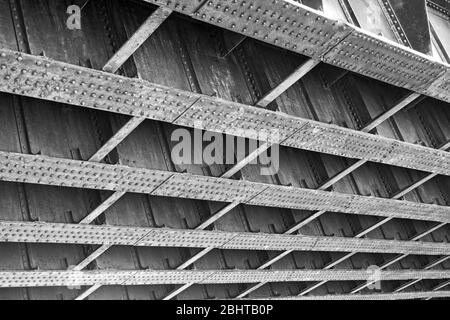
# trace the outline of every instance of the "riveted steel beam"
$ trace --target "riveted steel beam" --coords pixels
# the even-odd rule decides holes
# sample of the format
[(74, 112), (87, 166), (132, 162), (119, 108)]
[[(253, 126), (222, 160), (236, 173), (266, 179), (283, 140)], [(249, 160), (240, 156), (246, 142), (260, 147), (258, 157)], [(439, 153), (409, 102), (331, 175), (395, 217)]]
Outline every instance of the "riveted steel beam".
[(346, 295), (336, 294), (338, 295), (312, 296), (299, 296), (289, 297), (269, 298), (268, 300), (330, 300), (346, 301), (347, 300), (353, 301), (366, 300), (379, 300), (383, 301), (388, 300), (407, 300), (422, 299), (430, 297), (435, 298), (446, 298), (450, 297), (450, 291), (445, 291), (427, 292), (417, 292), (395, 293), (384, 293), (368, 294)]
[(249, 1), (239, 0), (213, 0), (207, 1), (200, 6), (194, 5), (188, 0), (167, 1), (157, 0), (143, 0), (150, 3), (165, 6), (204, 22), (242, 34), (294, 52), (302, 54), (372, 78), (450, 102), (450, 94), (448, 88), (450, 80), (443, 75), (450, 67), (429, 56), (341, 21), (329, 18), (320, 12), (300, 4), (293, 0), (256, 0)]
[(110, 226), (22, 222), (11, 222), (5, 221), (0, 223), (0, 242), (29, 243), (76, 244), (88, 244), (104, 246), (109, 245), (152, 247), (201, 248), (216, 248), (226, 250), (257, 250), (280, 251), (286, 250), (299, 251), (338, 252), (389, 253), (424, 255), (450, 255), (450, 245), (445, 243), (360, 239), (336, 237), (325, 237), (294, 235), (259, 234), (236, 232), (229, 232), (190, 230), (143, 228)]
[[(343, 281), (366, 280), (368, 276), (366, 270), (330, 270), (326, 271), (308, 270), (223, 270), (212, 270), (196, 271), (186, 270), (182, 271), (174, 270), (167, 271), (153, 270), (122, 270), (76, 271), (68, 270), (66, 271), (0, 271), (0, 287), (4, 288), (27, 287), (45, 287), (101, 285), (149, 285), (194, 283), (205, 284), (255, 283), (265, 279), (271, 282), (295, 282), (327, 280), (332, 281)], [(450, 271), (434, 271), (398, 270), (380, 272), (380, 280), (407, 280), (419, 277), (427, 279), (441, 279), (450, 278)]]
[(325, 210), (335, 212), (430, 221), (445, 222), (450, 222), (450, 208), (431, 204), (424, 204), (405, 201), (343, 194), (299, 188), (258, 183), (240, 180), (233, 180), (137, 168), (120, 165), (111, 165), (31, 155), (0, 152), (0, 181), (18, 182), (80, 188), (149, 194), (159, 196), (174, 197), (232, 203), (237, 202), (250, 205), (309, 210)]
[(191, 127), (274, 143), (281, 143), (286, 146), (352, 158), (361, 159), (450, 176), (450, 157), (448, 153), (352, 130), (250, 106), (180, 90), (157, 85), (138, 79), (131, 79), (103, 72), (54, 61), (44, 57), (33, 56), (6, 50), (0, 50), (0, 76), (3, 80), (0, 84), (0, 91), (80, 106), (172, 123), (183, 126)]

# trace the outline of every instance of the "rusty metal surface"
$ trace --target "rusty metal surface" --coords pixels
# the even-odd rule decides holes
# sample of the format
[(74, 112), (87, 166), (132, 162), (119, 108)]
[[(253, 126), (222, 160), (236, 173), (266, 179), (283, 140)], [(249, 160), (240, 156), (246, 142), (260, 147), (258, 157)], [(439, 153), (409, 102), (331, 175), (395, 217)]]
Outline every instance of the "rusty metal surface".
[[(279, 83), (304, 61), (305, 57), (278, 50), (248, 38), (224, 58), (226, 31), (182, 19), (175, 15), (164, 23), (125, 65), (121, 73), (130, 77), (139, 77), (161, 86), (173, 87), (191, 96), (211, 95), (208, 100), (242, 103), (247, 107)], [(155, 9), (126, 1), (97, 1), (88, 3), (82, 30), (68, 31), (65, 27), (65, 6), (52, 0), (14, 1), (22, 13), (10, 18), (10, 3), (0, 2), (5, 7), (0, 24), (5, 33), (0, 36), (3, 48), (38, 54), (73, 64), (100, 69)], [(120, 109), (110, 113), (93, 109), (80, 108), (2, 93), (0, 149), (7, 152), (24, 153), (87, 161), (128, 119), (115, 113), (131, 114), (132, 106), (114, 101)], [(323, 64), (293, 86), (273, 105), (288, 114), (358, 130), (392, 106), (405, 94), (403, 90)], [(106, 158), (106, 162), (154, 170), (186, 172), (194, 175), (199, 184), (194, 184), (180, 176), (171, 181), (187, 182), (191, 192), (174, 183), (174, 193), (199, 199), (226, 200), (228, 192), (210, 191), (218, 185), (203, 176), (219, 176), (227, 170), (226, 166), (174, 165), (170, 159), (170, 134), (179, 126), (147, 120)], [(1, 220), (74, 223), (80, 221), (111, 194), (107, 191), (1, 182)], [(222, 203), (176, 198), (155, 197), (144, 194), (127, 194), (94, 223), (139, 228), (168, 227), (178, 229), (193, 229), (224, 207)], [(331, 237), (317, 246), (325, 251), (294, 252), (273, 265), (273, 269), (322, 268), (327, 262), (339, 259), (340, 253), (326, 250), (331, 241), (341, 241), (340, 237), (351, 237), (377, 221), (376, 215), (387, 211), (377, 198), (364, 198), (363, 202), (351, 201), (349, 209), (371, 213), (367, 215), (327, 214), (302, 229), (306, 235)], [(306, 188), (315, 188), (347, 166), (352, 161), (328, 155), (281, 147), (280, 171), (276, 176), (263, 178), (258, 173), (259, 166), (251, 165), (242, 170), (242, 178), (254, 181)], [(450, 137), (446, 103), (428, 99), (417, 106), (399, 114), (376, 129), (380, 136), (437, 148)], [(92, 245), (1, 243), (1, 270), (61, 270), (82, 261), (97, 248)], [(87, 269), (164, 270), (174, 269), (198, 253), (198, 248), (130, 246), (111, 247)], [(230, 232), (255, 232), (282, 233), (310, 215), (310, 211), (240, 205), (215, 223), (214, 228)], [(253, 269), (268, 261), (276, 252), (247, 249), (263, 245), (284, 250), (277, 235), (253, 235), (249, 233), (231, 243), (227, 250), (213, 250), (192, 266), (205, 271), (230, 268)], [(422, 172), (369, 163), (333, 188), (336, 192), (386, 197), (422, 178)], [(433, 226), (431, 222), (411, 220), (422, 209), (421, 216), (434, 216), (434, 210), (425, 213), (424, 207), (405, 206), (395, 212), (408, 219), (396, 219), (367, 235), (369, 239), (389, 239), (406, 240)], [(160, 299), (176, 288), (172, 285), (130, 286), (106, 286), (93, 293), (92, 299)], [(407, 201), (448, 205), (448, 178), (439, 176), (405, 197)], [(22, 299), (72, 299), (81, 292), (63, 287), (0, 290), (0, 298), (12, 296)], [(178, 297), (190, 299), (233, 298), (243, 291), (243, 284), (194, 285)], [(413, 166), (435, 166), (440, 170), (438, 157), (430, 157), (419, 148), (405, 159), (398, 159), (402, 146), (394, 145), (390, 164), (414, 162)], [(368, 265), (381, 264), (391, 256), (371, 253), (375, 246), (371, 243), (368, 250), (342, 263), (339, 268), (364, 268)], [(304, 283), (271, 283), (255, 291), (255, 296), (291, 295), (304, 289)], [(312, 294), (346, 293), (354, 289), (351, 282), (335, 281), (317, 289)], [(403, 268), (419, 269), (431, 259), (426, 256), (413, 256), (392, 266), (395, 270)], [(424, 238), (433, 248), (448, 240), (448, 228), (441, 228)], [(272, 123), (256, 116), (261, 123), (253, 123), (254, 114), (248, 113), (244, 123), (254, 128), (272, 128)], [(447, 99), (442, 76), (432, 80), (433, 95), (441, 93), (441, 99)], [(199, 8), (196, 2), (188, 1), (183, 11), (192, 13)], [(395, 291), (395, 282), (383, 282), (383, 292)], [(415, 290), (430, 290), (430, 284), (424, 279)], [(286, 116), (270, 113), (281, 127)], [(200, 236), (189, 238), (197, 245), (208, 240)], [(154, 115), (173, 120), (175, 115), (165, 112)], [(204, 183), (209, 185), (197, 196), (194, 189)], [(20, 36), (12, 29), (18, 25), (26, 25)], [(303, 197), (298, 197), (290, 204), (302, 207)], [(238, 193), (233, 186), (229, 191), (243, 199), (248, 195)], [(208, 115), (208, 126), (221, 125)], [(377, 144), (368, 144), (372, 151), (376, 160)], [(344, 139), (336, 144), (345, 152), (346, 144)], [(344, 238), (337, 248), (352, 241)], [(363, 155), (360, 149), (351, 151), (353, 155)], [(182, 241), (171, 238), (175, 246)], [(308, 200), (315, 208), (319, 202)], [(175, 109), (170, 103), (167, 110)], [(441, 266), (448, 269), (448, 262)]]

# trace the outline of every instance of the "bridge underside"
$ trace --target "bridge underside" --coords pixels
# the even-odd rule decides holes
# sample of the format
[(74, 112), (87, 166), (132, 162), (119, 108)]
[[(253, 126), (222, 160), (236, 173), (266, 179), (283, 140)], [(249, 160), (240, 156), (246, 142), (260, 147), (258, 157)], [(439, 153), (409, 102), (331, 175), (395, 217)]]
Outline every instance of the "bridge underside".
[[(38, 300), (109, 299), (140, 300), (183, 299), (444, 299), (450, 297), (450, 153), (450, 15), (447, 1), (414, 1), (405, 9), (396, 1), (311, 0), (185, 1), (78, 0), (71, 12), (69, 0), (0, 0), (0, 299)], [(192, 139), (185, 150), (189, 161), (179, 162), (173, 154), (185, 133)], [(201, 156), (213, 142), (224, 141), (214, 154), (215, 164)], [(262, 154), (272, 161), (264, 164)], [(274, 169), (267, 175), (267, 163)]]

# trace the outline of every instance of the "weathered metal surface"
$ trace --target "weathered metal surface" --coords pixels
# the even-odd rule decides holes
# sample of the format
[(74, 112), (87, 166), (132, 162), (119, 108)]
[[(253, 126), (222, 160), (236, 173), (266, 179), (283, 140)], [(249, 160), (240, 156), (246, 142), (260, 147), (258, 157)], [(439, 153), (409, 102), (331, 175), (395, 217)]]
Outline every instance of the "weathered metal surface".
[(407, 40), (403, 42), (396, 29), (392, 30), (391, 27), (392, 20), (389, 16), (384, 5), (387, 1), (382, 1), (364, 0), (360, 1), (356, 0), (348, 0), (352, 13), (354, 14), (358, 25), (362, 28), (376, 35), (382, 36), (387, 39), (407, 45)]
[(12, 181), (23, 182), (71, 187), (95, 189), (102, 190), (135, 192), (150, 193), (171, 176), (170, 172), (156, 172), (152, 173), (144, 169), (140, 169), (121, 166), (114, 166), (102, 164), (36, 156), (2, 153), (2, 179)]
[(383, 0), (388, 1), (389, 5), (385, 5), (387, 12), (393, 22), (393, 28), (404, 33), (403, 37), (407, 39), (410, 47), (420, 52), (427, 54), (431, 54), (431, 35), (430, 31), (427, 11), (426, 0), (416, 0), (405, 2), (397, 0)]
[[(249, 105), (256, 103), (259, 89), (260, 97), (278, 84), (303, 62), (303, 58), (259, 44), (253, 53), (246, 52), (246, 48), (257, 44), (249, 38), (224, 59), (221, 47), (221, 32), (204, 24), (195, 24), (175, 16), (166, 21), (127, 63), (124, 72), (127, 76), (137, 76), (158, 84), (198, 92)], [(27, 136), (31, 139), (31, 153), (86, 160), (125, 124), (125, 117), (80, 108), (62, 107), (46, 102), (5, 95), (24, 105), (24, 126), (20, 119), (20, 108), (11, 108), (2, 102), (2, 131), (0, 146), (3, 151), (28, 153), (26, 146)], [(51, 35), (65, 28), (65, 6), (57, 4), (51, 14), (56, 15), (55, 24), (50, 24), (46, 6), (52, 6), (52, 0), (38, 0), (24, 9), (26, 24), (34, 30), (27, 34), (35, 55), (45, 51), (46, 56), (99, 69), (118, 48), (117, 44), (124, 43), (151, 13), (149, 9), (124, 0), (106, 4), (102, 1), (91, 2), (83, 15), (83, 30), (67, 32), (56, 40), (41, 41), (41, 31)], [(398, 89), (347, 73), (337, 79), (327, 78), (331, 67), (323, 64), (289, 89), (276, 103), (290, 114), (345, 126), (358, 130), (382, 113), (405, 93)], [(105, 212), (95, 223), (144, 227), (169, 226), (179, 229), (196, 227), (227, 205), (177, 198), (150, 197), (140, 194), (127, 194)], [(32, 220), (72, 222), (80, 221), (111, 194), (105, 192), (99, 197), (96, 191), (25, 185), (25, 194), (11, 197), (22, 184), (1, 183), (4, 220), (17, 220), (23, 214), (24, 203), (31, 198)], [(170, 133), (178, 127), (145, 120), (105, 161), (158, 170), (187, 170), (190, 174), (219, 176), (227, 169), (202, 165), (172, 166), (170, 159)], [(429, 99), (417, 113), (413, 110), (400, 113), (377, 129), (380, 135), (436, 148), (449, 137), (446, 122), (446, 105)], [(281, 147), (279, 176), (266, 178), (264, 182), (313, 188), (348, 165), (344, 159)], [(91, 265), (88, 269), (174, 269), (199, 253), (199, 248), (111, 247)], [(31, 257), (32, 268), (59, 269), (82, 262), (95, 248), (61, 244), (6, 244), (1, 245), (1, 255), (9, 258), (3, 265), (7, 270), (28, 269), (26, 258)], [(215, 222), (215, 229), (245, 232), (283, 232), (312, 213), (304, 211), (240, 205)], [(388, 197), (399, 188), (421, 179), (421, 173), (368, 163), (334, 188), (340, 192)], [(274, 256), (276, 252), (237, 250), (212, 250), (192, 266), (204, 270), (230, 268), (257, 268)], [(341, 215), (330, 212), (301, 230), (307, 234), (350, 237), (376, 222), (378, 218), (362, 215)], [(110, 286), (101, 288), (91, 296), (95, 299), (162, 299), (176, 286)], [(342, 253), (322, 252), (295, 252), (274, 264), (273, 268), (320, 268), (329, 261), (336, 261)], [(370, 238), (406, 239), (426, 229), (428, 222), (394, 219), (381, 229), (369, 233)], [(180, 294), (180, 298), (233, 298), (243, 291), (242, 283), (225, 285), (195, 285)], [(445, 177), (439, 177), (405, 197), (409, 200), (446, 204)], [(26, 290), (14, 289), (14, 295), (25, 299), (46, 298), (72, 298), (77, 292), (62, 288), (30, 288)], [(285, 296), (303, 290), (305, 283), (271, 283), (259, 289), (257, 295), (267, 296), (278, 295)], [(364, 268), (368, 265), (381, 264), (388, 257), (363, 252), (342, 263), (342, 268)], [(335, 281), (317, 289), (316, 294), (349, 292), (353, 287), (351, 283)], [(412, 257), (392, 266), (396, 268), (419, 268), (425, 257)], [(242, 172), (243, 178), (258, 181), (257, 167), (251, 165)], [(446, 241), (447, 228), (428, 235), (426, 241)], [(383, 286), (383, 291), (395, 290), (397, 285), (388, 281)], [(258, 66), (259, 61), (268, 58), (272, 62), (268, 68)], [(126, 28), (123, 38), (117, 38), (113, 31)], [(322, 84), (326, 79), (333, 83), (330, 91)], [(257, 88), (256, 83), (270, 83), (266, 88)], [(114, 18), (108, 22), (106, 11), (114, 13)], [(254, 63), (259, 72), (253, 72), (247, 67)], [(206, 189), (201, 196), (216, 196)], [(201, 3), (189, 2), (194, 11)], [(4, 23), (10, 18), (7, 8)], [(250, 240), (246, 238), (239, 245), (245, 245)], [(11, 200), (21, 207), (8, 205)], [(9, 48), (15, 50), (14, 38)], [(65, 43), (62, 38), (71, 39), (71, 43)], [(27, 40), (20, 46), (26, 50)], [(15, 22), (22, 22), (19, 14)], [(88, 42), (89, 47), (78, 46)], [(2, 290), (0, 295), (9, 294)]]
[[(291, 0), (267, 1), (254, 2), (236, 1), (206, 1), (194, 14), (186, 13), (192, 17), (275, 45), (283, 48), (309, 56), (319, 58), (324, 57), (324, 61), (355, 72), (401, 87), (429, 94), (426, 89), (435, 79), (443, 73), (446, 67), (431, 57), (409, 49), (352, 26), (324, 17), (318, 12)], [(177, 11), (175, 7), (180, 7), (187, 1), (179, 0), (175, 2), (162, 4), (159, 0), (157, 4), (167, 6)], [(300, 26), (293, 30), (291, 24)], [(298, 22), (307, 19), (309, 23)], [(145, 2), (156, 3), (151, 0)], [(281, 19), (285, 24), (280, 24)]]
[[(18, 271), (0, 271), (0, 287), (38, 287), (61, 286), (81, 286), (98, 284), (103, 285), (146, 285), (191, 283), (192, 282), (210, 284), (225, 283), (252, 283), (259, 282), (265, 279), (275, 282), (318, 281), (323, 279), (336, 281), (357, 280), (367, 280), (367, 272), (363, 270), (342, 270), (320, 271), (302, 270), (290, 271), (244, 271), (240, 270), (230, 271), (221, 270), (201, 271), (146, 271), (126, 270), (122, 271), (112, 270), (106, 271), (34, 271), (30, 272)], [(416, 271), (380, 271), (380, 280), (406, 280), (421, 277), (428, 279), (440, 279), (449, 277), (449, 271)]]
[[(191, 127), (195, 126), (201, 129), (262, 140), (308, 150), (385, 163), (426, 171), (449, 175), (448, 154), (418, 146), (406, 144), (364, 133), (357, 133), (351, 130), (264, 110), (215, 98), (209, 98), (179, 90), (160, 86), (139, 80), (129, 79), (48, 60), (44, 58), (4, 51), (3, 58), (5, 62), (1, 67), (4, 75), (3, 91), (68, 103), (118, 113), (140, 116)], [(407, 151), (411, 154), (408, 158), (401, 156)], [(77, 95), (82, 98), (75, 101)], [(20, 90), (17, 83), (21, 83)]]
[(432, 8), (441, 12), (449, 16), (450, 16), (450, 2), (447, 0), (427, 0), (427, 5)]
[(440, 77), (446, 70), (445, 66), (432, 61), (429, 57), (409, 51), (392, 42), (388, 42), (373, 37), (362, 31), (359, 33), (353, 33), (327, 53), (324, 58), (325, 62), (389, 83), (396, 86), (406, 88), (415, 91), (425, 93), (435, 79)]
[(162, 229), (135, 227), (81, 225), (54, 223), (6, 222), (0, 222), (0, 242), (15, 242), (59, 244), (87, 244), (125, 246), (183, 248), (215, 248), (227, 250), (261, 250), (280, 251), (284, 250), (303, 251), (361, 252), (382, 253), (392, 253), (426, 255), (450, 255), (450, 245), (441, 243), (377, 240), (336, 237), (319, 237), (296, 235), (257, 234), (229, 232), (190, 230)]
[(176, 197), (225, 202), (243, 202), (251, 205), (312, 210), (325, 210), (357, 214), (384, 216), (390, 216), (400, 218), (446, 222), (450, 221), (448, 207), (371, 197), (356, 196), (298, 188), (271, 185), (245, 181), (240, 181), (186, 174), (178, 174), (167, 172), (123, 166), (102, 164), (38, 156), (34, 156), (9, 153), (0, 153), (0, 162), (3, 167), (0, 172), (0, 180), (7, 181), (103, 190), (143, 193), (161, 196)]
[(4, 91), (59, 102), (94, 108), (101, 110), (137, 116), (144, 116), (151, 119), (164, 120), (171, 122), (177, 118), (198, 99), (196, 95), (176, 90), (172, 90), (156, 85), (150, 85), (146, 82), (114, 75), (107, 73), (54, 61), (48, 58), (22, 54), (1, 50), (2, 64), (1, 68), (4, 79), (10, 83), (4, 82)]
[(169, 9), (161, 7), (156, 10), (144, 23), (133, 35), (105, 65), (102, 70), (109, 72), (114, 73), (133, 55), (133, 54), (158, 28), (169, 16), (173, 12)]
[(310, 296), (290, 297), (286, 297), (272, 298), (270, 299), (291, 300), (333, 300), (342, 301), (349, 300), (347, 301), (372, 300), (378, 300), (382, 301), (391, 300), (409, 300), (414, 299), (437, 298), (446, 298), (450, 297), (450, 291), (425, 292), (421, 292), (392, 293), (379, 293), (359, 295), (330, 295), (322, 296), (318, 295)]
[(320, 12), (312, 10), (293, 1), (280, 1), (264, 0), (255, 2), (229, 1), (214, 1), (208, 1), (193, 15), (202, 21), (215, 23), (232, 31), (238, 32), (254, 38), (316, 58), (319, 58), (326, 52), (349, 34), (350, 28), (343, 23), (326, 18)]

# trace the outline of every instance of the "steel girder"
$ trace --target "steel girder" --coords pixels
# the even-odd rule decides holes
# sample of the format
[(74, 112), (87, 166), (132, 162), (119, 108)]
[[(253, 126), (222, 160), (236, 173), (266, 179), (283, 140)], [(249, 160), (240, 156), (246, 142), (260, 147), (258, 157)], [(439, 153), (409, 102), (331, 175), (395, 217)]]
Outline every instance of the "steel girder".
[(423, 291), (421, 292), (415, 292), (393, 293), (383, 293), (365, 294), (345, 295), (341, 295), (343, 294), (319, 296), (321, 295), (313, 296), (300, 296), (288, 297), (272, 298), (268, 298), (268, 300), (315, 300), (313, 301), (322, 300), (352, 301), (357, 300), (382, 300), (380, 301), (389, 300), (411, 300), (415, 299), (438, 298), (450, 298), (450, 291), (431, 291), (429, 292)]
[(429, 56), (363, 30), (347, 23), (326, 17), (323, 13), (300, 4), (293, 0), (253, 0), (249, 1), (239, 0), (212, 0), (201, 2), (194, 2), (186, 0), (167, 1), (163, 0), (143, 0), (146, 2), (167, 7), (201, 21), (245, 35), (294, 52), (299, 53), (390, 84), (408, 89), (439, 99), (450, 102), (450, 66)]
[(25, 243), (78, 244), (134, 246), (147, 247), (207, 248), (215, 248), (227, 250), (256, 250), (281, 251), (285, 250), (300, 251), (338, 252), (391, 253), (422, 255), (450, 255), (450, 245), (443, 243), (403, 241), (362, 239), (337, 237), (326, 237), (295, 235), (286, 235), (254, 233), (210, 231), (145, 228), (114, 226), (106, 226), (46, 223), (20, 222), (11, 222), (5, 221), (0, 223), (0, 242)]
[(139, 79), (132, 79), (56, 61), (43, 57), (29, 55), (7, 50), (0, 50), (0, 91), (84, 107), (172, 123), (177, 125), (195, 128), (274, 143), (278, 143), (285, 146), (351, 158), (361, 159), (444, 175), (450, 175), (450, 153), (390, 139), (379, 136), (301, 118), (203, 95), (153, 84)]
[(112, 165), (40, 156), (0, 152), (0, 181), (18, 182), (68, 187), (150, 194), (156, 196), (174, 197), (232, 203), (237, 202), (250, 205), (309, 210), (324, 210), (334, 212), (442, 222), (450, 222), (450, 207), (404, 201), (353, 195), (307, 189), (266, 184), (240, 180), (234, 180), (137, 168), (120, 165)]
[[(148, 285), (193, 283), (208, 284), (253, 283), (264, 281), (281, 282), (322, 281), (320, 280), (337, 281), (367, 280), (369, 276), (366, 270), (329, 270), (325, 271), (319, 270), (245, 270), (197, 270), (193, 271), (187, 270), (180, 271), (140, 270), (115, 270), (75, 271), (68, 270), (64, 271), (0, 271), (0, 287), (49, 287), (67, 286), (71, 287), (95, 285)], [(450, 271), (433, 271), (400, 270), (396, 271), (383, 271), (379, 273), (379, 280), (405, 280), (414, 279), (418, 277), (428, 279), (439, 279), (450, 278)]]

